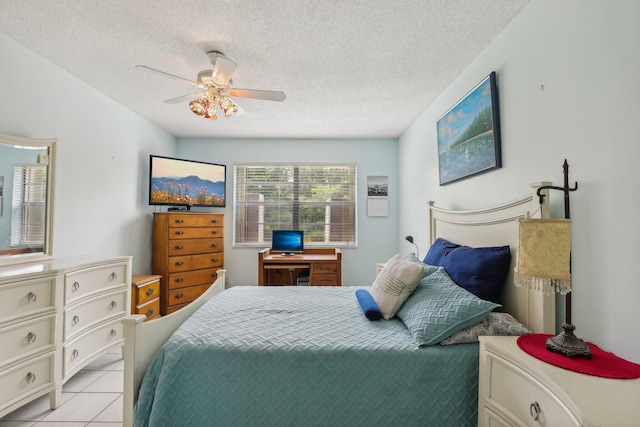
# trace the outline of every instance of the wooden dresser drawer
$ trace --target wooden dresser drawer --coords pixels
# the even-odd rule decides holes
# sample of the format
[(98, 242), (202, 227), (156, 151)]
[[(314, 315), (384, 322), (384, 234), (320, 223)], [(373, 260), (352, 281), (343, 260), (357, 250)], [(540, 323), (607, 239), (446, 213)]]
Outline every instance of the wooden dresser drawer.
[(55, 313), (47, 316), (37, 318), (33, 320), (23, 322), (4, 328), (0, 330), (0, 366), (11, 364), (36, 353), (55, 349)]
[(150, 320), (160, 315), (160, 298), (156, 298), (153, 300), (137, 306), (135, 308), (132, 312), (132, 314), (142, 314), (148, 316), (144, 321)]
[(176, 228), (170, 228), (168, 235), (169, 240), (197, 239), (202, 239), (220, 237), (223, 233), (222, 228), (218, 227), (180, 227)]
[(65, 377), (73, 373), (76, 369), (80, 369), (85, 363), (89, 359), (101, 353), (108, 348), (124, 341), (122, 320), (119, 318), (78, 337), (78, 338), (64, 345), (63, 354), (63, 371)]
[(337, 275), (315, 275), (310, 283), (311, 286), (339, 286), (338, 282), (338, 278)]
[(222, 227), (224, 224), (224, 215), (206, 214), (198, 214), (188, 213), (182, 214), (172, 213), (168, 222), (168, 227), (196, 227), (211, 226)]
[(168, 289), (175, 289), (204, 284), (211, 284), (216, 280), (218, 268), (213, 268), (211, 269), (197, 270), (193, 271), (170, 274), (168, 282)]
[(55, 278), (47, 278), (43, 279), (29, 280), (17, 282), (0, 287), (0, 324), (24, 316), (41, 313), (55, 309)]
[(311, 264), (311, 268), (313, 269), (312, 274), (336, 274), (338, 269), (337, 263), (333, 262), (316, 262)]
[(169, 291), (168, 300), (167, 305), (169, 306), (188, 303), (193, 301), (209, 288), (210, 284), (204, 284), (206, 285), (201, 285), (178, 289)]
[(222, 267), (224, 262), (224, 257), (223, 253), (215, 253), (209, 254), (194, 255), (169, 257), (169, 273), (171, 273), (203, 269), (218, 268)]
[(15, 366), (0, 374), (0, 408), (7, 406), (43, 389), (52, 386), (54, 375), (54, 353), (52, 352), (47, 354), (31, 359), (22, 364)]
[(127, 283), (127, 264), (123, 263), (114, 264), (89, 268), (72, 272), (65, 275), (65, 304), (69, 304), (84, 297), (116, 287), (120, 286)]
[(175, 256), (197, 254), (221, 252), (224, 252), (223, 238), (214, 238), (210, 239), (188, 239), (169, 242), (168, 251), (169, 256)]
[(69, 340), (86, 330), (105, 320), (116, 316), (123, 317), (128, 314), (127, 301), (127, 288), (123, 288), (116, 292), (112, 293), (77, 304), (65, 310), (64, 317), (64, 340)]
[(160, 282), (161, 276), (157, 275), (134, 275), (132, 279), (132, 309), (139, 305), (144, 304), (154, 299), (159, 298), (160, 294)]

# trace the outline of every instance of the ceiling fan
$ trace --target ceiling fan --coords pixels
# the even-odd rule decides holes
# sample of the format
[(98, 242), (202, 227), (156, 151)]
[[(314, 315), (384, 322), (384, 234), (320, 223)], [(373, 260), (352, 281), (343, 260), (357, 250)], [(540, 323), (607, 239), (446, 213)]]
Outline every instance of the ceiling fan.
[(213, 70), (204, 70), (198, 73), (197, 82), (142, 65), (135, 65), (138, 70), (153, 72), (160, 75), (176, 79), (200, 89), (201, 91), (171, 99), (165, 101), (165, 103), (174, 104), (190, 101), (189, 106), (192, 112), (197, 115), (209, 119), (214, 120), (218, 117), (217, 106), (221, 109), (225, 117), (244, 114), (244, 110), (230, 97), (248, 98), (281, 102), (287, 97), (282, 91), (276, 91), (233, 88), (231, 77), (237, 66), (235, 62), (229, 59), (222, 53), (218, 51), (211, 51), (206, 54), (213, 65)]

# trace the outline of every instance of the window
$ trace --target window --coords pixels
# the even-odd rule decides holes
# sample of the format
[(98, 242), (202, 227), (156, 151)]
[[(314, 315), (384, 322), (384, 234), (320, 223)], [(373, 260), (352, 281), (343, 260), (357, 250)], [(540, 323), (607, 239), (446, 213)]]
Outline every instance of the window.
[(356, 166), (352, 164), (236, 164), (234, 168), (234, 246), (258, 246), (263, 247), (271, 242), (271, 235), (273, 229), (290, 229), (303, 230), (305, 235), (305, 246), (334, 246), (353, 247), (357, 246), (356, 213)]
[(14, 165), (11, 228), (11, 243), (12, 247), (35, 246), (44, 246), (45, 221), (47, 178), (47, 171), (46, 166), (34, 165)]

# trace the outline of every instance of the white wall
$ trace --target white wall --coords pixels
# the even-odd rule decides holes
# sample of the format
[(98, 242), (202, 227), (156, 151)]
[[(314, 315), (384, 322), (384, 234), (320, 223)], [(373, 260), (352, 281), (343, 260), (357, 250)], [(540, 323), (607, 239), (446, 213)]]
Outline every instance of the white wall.
[[(398, 180), (397, 139), (363, 140), (244, 140), (240, 139), (224, 140), (220, 139), (212, 140), (178, 139), (177, 154), (183, 158), (227, 164), (227, 208), (215, 210), (225, 214), (225, 265), (230, 285), (257, 285), (257, 261), (259, 248), (232, 248), (233, 220), (233, 162), (337, 162), (356, 163), (358, 175), (358, 248), (342, 248), (343, 258), (342, 281), (344, 285), (371, 285), (375, 277), (375, 262), (384, 262), (399, 250), (396, 238), (398, 234), (398, 207), (399, 195)], [(389, 217), (368, 217), (366, 209), (366, 192), (367, 176), (389, 176)], [(405, 241), (400, 247), (403, 252), (410, 252), (412, 248)]]
[[(640, 352), (638, 303), (640, 296), (636, 269), (640, 252), (640, 224), (636, 221), (640, 200), (634, 186), (640, 177), (637, 165), (640, 155), (638, 105), (640, 95), (640, 2), (629, 0), (534, 0), (450, 86), (400, 138), (399, 158), (400, 184), (400, 227), (398, 237), (411, 233), (418, 236), (420, 246), (426, 248), (428, 237), (426, 201), (433, 200), (443, 207), (472, 209), (507, 201), (529, 192), (529, 183), (546, 180), (562, 186), (562, 164), (565, 158), (570, 162), (570, 183), (579, 182), (578, 191), (571, 193), (571, 216), (573, 220), (572, 268), (574, 285), (572, 318), (578, 336), (630, 360), (640, 363)], [(503, 168), (445, 186), (438, 186), (436, 120), (494, 69), (497, 73), (501, 108)], [(554, 216), (563, 216), (562, 192), (554, 191), (551, 196)]]
[(6, 36), (0, 33), (0, 55), (2, 62), (0, 69), (0, 132), (30, 138), (58, 138), (55, 189), (53, 253), (56, 257), (83, 254), (120, 255), (134, 255), (134, 273), (148, 273), (150, 267), (151, 217), (146, 197), (149, 152), (171, 155), (175, 150), (175, 138), (167, 133)]

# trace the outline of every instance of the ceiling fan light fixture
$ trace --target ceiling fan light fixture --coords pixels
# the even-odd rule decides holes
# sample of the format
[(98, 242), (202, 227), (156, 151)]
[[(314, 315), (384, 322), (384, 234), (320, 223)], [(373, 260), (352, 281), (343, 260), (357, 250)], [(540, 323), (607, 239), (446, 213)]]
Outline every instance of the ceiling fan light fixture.
[(238, 110), (238, 106), (229, 98), (225, 96), (221, 96), (218, 101), (220, 106), (220, 107), (227, 118), (231, 116), (237, 112)]
[(207, 106), (203, 98), (200, 98), (190, 102), (189, 105), (190, 108), (193, 113), (199, 116), (204, 116), (207, 108)]

